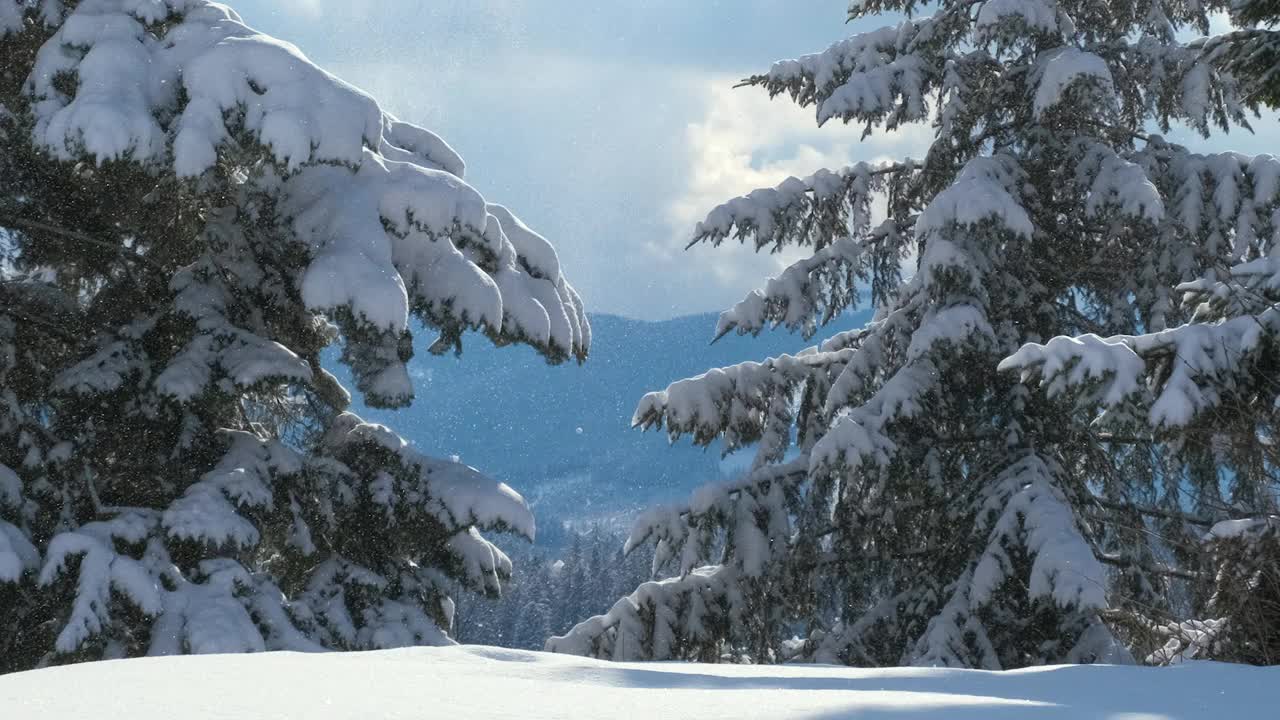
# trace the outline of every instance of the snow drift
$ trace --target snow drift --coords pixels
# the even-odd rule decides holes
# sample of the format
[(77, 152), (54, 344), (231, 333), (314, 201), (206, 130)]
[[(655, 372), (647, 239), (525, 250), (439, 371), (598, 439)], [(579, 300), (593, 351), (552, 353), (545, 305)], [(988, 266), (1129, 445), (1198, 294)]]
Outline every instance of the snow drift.
[(90, 663), (0, 677), (0, 718), (128, 720), (278, 720), (282, 718), (410, 720), (433, 717), (512, 718), (758, 718), (994, 720), (1032, 718), (1107, 720), (1176, 720), (1272, 717), (1280, 669), (1193, 662), (1170, 668), (1063, 666), (1000, 673), (916, 668), (865, 670), (820, 666), (718, 666), (691, 664), (614, 664), (574, 657), (479, 647), (453, 647), (320, 655), (283, 653), (227, 656), (193, 656)]

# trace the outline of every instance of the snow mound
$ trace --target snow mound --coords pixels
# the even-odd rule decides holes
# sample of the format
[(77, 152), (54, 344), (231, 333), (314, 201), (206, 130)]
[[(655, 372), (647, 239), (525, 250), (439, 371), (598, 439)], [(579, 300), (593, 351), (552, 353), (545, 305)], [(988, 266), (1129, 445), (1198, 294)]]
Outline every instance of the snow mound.
[(1068, 47), (1053, 50), (1045, 54), (1040, 70), (1040, 78), (1034, 100), (1034, 114), (1038, 120), (1048, 109), (1057, 105), (1063, 100), (1067, 89), (1078, 81), (1091, 79), (1099, 84), (1105, 96), (1109, 98), (1114, 97), (1114, 81), (1106, 61), (1095, 54)]
[(274, 720), (279, 718), (413, 720), (454, 715), (478, 718), (756, 718), (963, 719), (1007, 720), (1027, 718), (1137, 720), (1251, 719), (1271, 716), (1280, 669), (1193, 662), (1170, 668), (1095, 666), (1054, 667), (1001, 673), (917, 668), (866, 670), (821, 666), (738, 666), (683, 664), (613, 664), (574, 657), (481, 647), (452, 647), (319, 655), (285, 653), (160, 658), (85, 664), (0, 677), (0, 716), (66, 720), (91, 716), (97, 720)]

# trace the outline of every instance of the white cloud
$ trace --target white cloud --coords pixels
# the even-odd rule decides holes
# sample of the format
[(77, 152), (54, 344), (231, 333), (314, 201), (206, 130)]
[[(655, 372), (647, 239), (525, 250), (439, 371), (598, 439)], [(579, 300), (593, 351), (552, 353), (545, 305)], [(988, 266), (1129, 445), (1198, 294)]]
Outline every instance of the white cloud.
[(298, 15), (311, 18), (320, 16), (328, 4), (325, 0), (277, 0), (277, 8), (289, 14)]
[(889, 133), (877, 131), (863, 141), (861, 127), (832, 123), (818, 129), (812, 109), (800, 108), (783, 96), (771, 101), (763, 91), (752, 88), (734, 89), (730, 78), (716, 77), (705, 79), (706, 106), (701, 117), (686, 128), (687, 169), (682, 187), (677, 188), (666, 209), (670, 235), (645, 244), (651, 261), (667, 266), (669, 272), (686, 275), (685, 286), (700, 285), (701, 302), (714, 302), (718, 308), (728, 306), (797, 259), (803, 251), (793, 250), (779, 254), (755, 254), (751, 248), (727, 245), (717, 249), (701, 247), (683, 251), (693, 227), (715, 206), (757, 188), (775, 186), (790, 176), (806, 176), (822, 168), (837, 168), (860, 161), (878, 161), (922, 154), (933, 134), (928, 125), (914, 125)]

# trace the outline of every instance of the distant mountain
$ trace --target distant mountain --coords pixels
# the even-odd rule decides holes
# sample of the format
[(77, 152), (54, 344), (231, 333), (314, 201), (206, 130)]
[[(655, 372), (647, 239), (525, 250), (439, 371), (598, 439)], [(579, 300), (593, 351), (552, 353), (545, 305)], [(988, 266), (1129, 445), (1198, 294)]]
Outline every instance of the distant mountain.
[[(803, 349), (813, 343), (779, 329), (756, 338), (731, 336), (710, 344), (717, 316), (708, 313), (661, 322), (638, 321), (610, 315), (592, 315), (593, 339), (590, 359), (583, 365), (549, 366), (529, 348), (496, 348), (474, 336), (461, 357), (420, 354), (409, 365), (418, 391), (413, 406), (399, 411), (372, 410), (357, 404), (354, 410), (368, 420), (388, 424), (427, 453), (453, 456), (515, 487), (529, 500), (544, 531), (561, 521), (584, 522), (616, 518), (626, 520), (640, 506), (682, 498), (691, 489), (729, 474), (748, 460), (722, 462), (718, 449), (702, 450), (685, 441), (670, 446), (664, 433), (643, 433), (630, 427), (633, 410), (643, 394), (710, 369)], [(829, 328), (830, 332), (863, 326), (870, 315), (865, 312), (844, 317)]]

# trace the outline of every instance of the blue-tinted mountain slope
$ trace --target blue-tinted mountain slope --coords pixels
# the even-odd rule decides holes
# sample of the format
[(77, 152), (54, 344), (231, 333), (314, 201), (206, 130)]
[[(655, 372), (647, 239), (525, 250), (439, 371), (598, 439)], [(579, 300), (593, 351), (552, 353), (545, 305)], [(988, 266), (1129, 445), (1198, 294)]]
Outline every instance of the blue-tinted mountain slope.
[[(390, 412), (367, 409), (358, 403), (354, 410), (367, 419), (389, 425), (428, 453), (444, 456), (457, 455), (464, 462), (512, 485), (529, 499), (544, 529), (551, 520), (584, 521), (625, 515), (638, 506), (675, 499), (733, 469), (734, 463), (722, 463), (718, 449), (703, 450), (683, 441), (670, 446), (664, 433), (643, 433), (630, 427), (633, 410), (643, 394), (710, 369), (802, 349), (813, 343), (781, 330), (765, 333), (757, 338), (729, 336), (711, 345), (716, 316), (709, 313), (661, 322), (643, 322), (610, 315), (592, 315), (593, 341), (590, 359), (584, 365), (549, 366), (528, 348), (494, 348), (480, 338), (470, 337), (462, 357), (435, 357), (421, 352), (411, 363), (418, 397), (410, 408)], [(861, 326), (870, 315), (864, 312), (840, 319), (812, 342), (831, 332)]]

